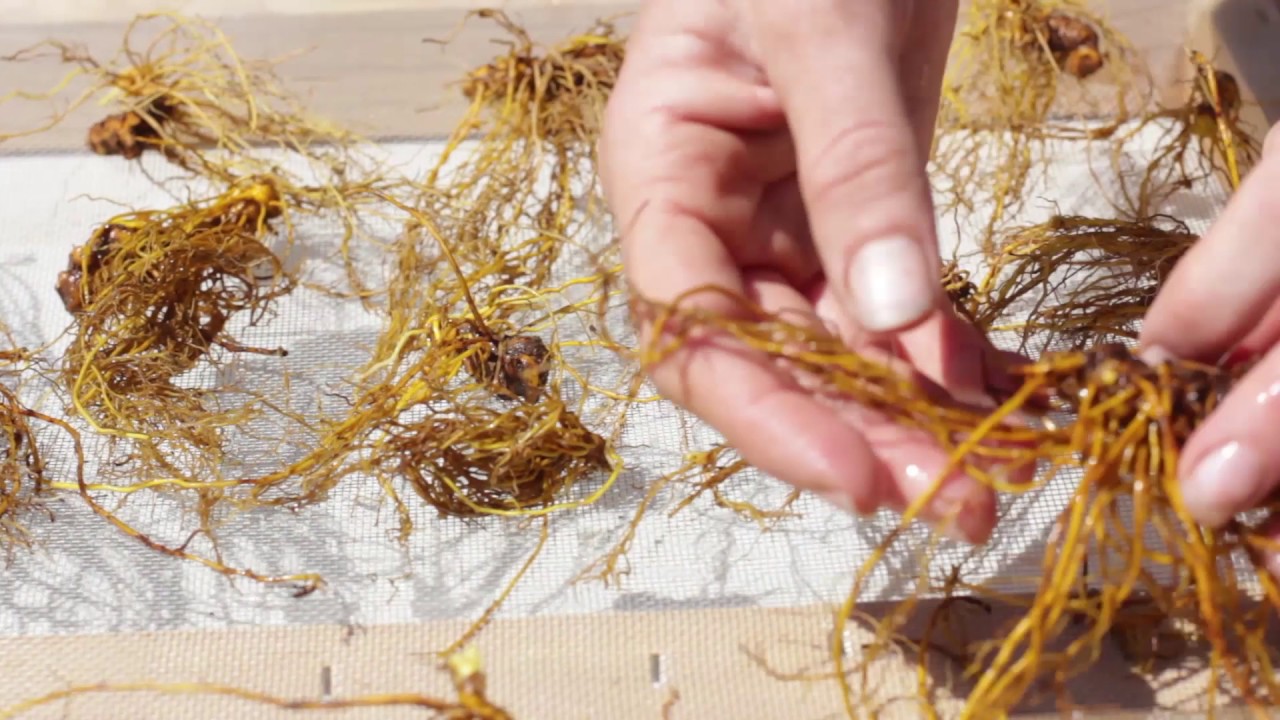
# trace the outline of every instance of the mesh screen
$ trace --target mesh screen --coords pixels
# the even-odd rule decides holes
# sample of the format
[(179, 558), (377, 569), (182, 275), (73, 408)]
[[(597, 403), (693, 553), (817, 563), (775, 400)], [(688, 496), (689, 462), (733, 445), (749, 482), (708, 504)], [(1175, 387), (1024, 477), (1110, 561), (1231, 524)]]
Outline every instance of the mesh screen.
[[(27, 519), (38, 545), (15, 555), (0, 584), (0, 635), (28, 637), (279, 626), (340, 625), (374, 629), (421, 620), (473, 620), (500, 592), (537, 544), (537, 526), (515, 521), (442, 519), (407, 492), (416, 529), (406, 545), (398, 543), (396, 519), (377, 483), (356, 477), (342, 483), (325, 503), (294, 513), (266, 510), (235, 515), (219, 531), (224, 562), (266, 573), (318, 572), (328, 587), (303, 599), (247, 580), (231, 581), (202, 567), (154, 553), (99, 520), (72, 495), (49, 504), (53, 520), (36, 513)], [(576, 642), (627, 642), (625, 624), (599, 625), (601, 618), (634, 611), (807, 608), (843, 599), (853, 569), (897, 522), (890, 513), (857, 520), (808, 495), (792, 507), (796, 514), (764, 530), (703, 497), (673, 517), (666, 512), (688, 492), (678, 485), (661, 494), (637, 532), (626, 558), (627, 573), (616, 587), (576, 579), (617, 543), (653, 480), (677, 468), (686, 449), (707, 447), (717, 437), (665, 402), (634, 407), (619, 448), (629, 470), (595, 506), (552, 516), (550, 542), (498, 613), (503, 618), (557, 616), (566, 655)], [(0, 316), (28, 346), (55, 340), (69, 322), (52, 286), (72, 247), (121, 207), (159, 208), (173, 203), (150, 179), (170, 172), (164, 162), (148, 156), (138, 165), (81, 154), (6, 156), (0, 164), (0, 279)], [(225, 370), (255, 390), (276, 392), (299, 408), (315, 407), (319, 396), (327, 413), (340, 413), (346, 379), (363, 364), (379, 331), (380, 317), (357, 304), (301, 289), (280, 303), (275, 319), (240, 335), (246, 344), (288, 347), (289, 358), (230, 357)], [(1072, 477), (1063, 477), (1041, 490), (1006, 501), (996, 538), (975, 557), (960, 545), (944, 549), (937, 566), (966, 559), (969, 580), (1025, 590), (1040, 571), (1041, 545), (1069, 493)], [(1056, 147), (1046, 183), (1030, 190), (1022, 221), (1037, 222), (1055, 213), (1114, 216), (1098, 183), (1098, 167), (1078, 145)], [(180, 545), (193, 526), (185, 503), (162, 493), (138, 493), (118, 509), (123, 517), (158, 540)], [(913, 561), (928, 534), (921, 527), (884, 562), (863, 599), (869, 602), (900, 597), (916, 579)], [(317, 221), (299, 229), (309, 280), (337, 280), (341, 270), (330, 257), (337, 241), (335, 229)], [(298, 435), (291, 444), (243, 437), (233, 452), (248, 468), (271, 469), (304, 452), (309, 438)], [(789, 489), (757, 473), (743, 473), (724, 488), (730, 495), (768, 507), (779, 504)], [(1170, 212), (1202, 232), (1223, 201), (1220, 192), (1202, 191), (1177, 198)], [(385, 154), (407, 171), (427, 166), (439, 147), (428, 142), (385, 145)], [(33, 382), (21, 390), (31, 405), (63, 417), (65, 397), (52, 383)], [(972, 250), (973, 222), (941, 218), (942, 248)], [(605, 386), (622, 370), (604, 356), (585, 351), (570, 359)], [(55, 477), (69, 478), (69, 447), (60, 432), (47, 432), (42, 437)], [(776, 643), (822, 643), (827, 617), (818, 615), (812, 638), (775, 638)], [(106, 457), (104, 442), (86, 434), (92, 470)], [(385, 272), (386, 258), (371, 250), (360, 261), (373, 274)], [(0, 687), (0, 705), (26, 695), (31, 685)], [(378, 231), (390, 242), (399, 228), (389, 221)], [(559, 329), (563, 340), (582, 332), (569, 323)], [(625, 331), (625, 311), (619, 307), (613, 324)], [(611, 235), (603, 227), (594, 242), (604, 244)], [(49, 690), (62, 680), (41, 678)], [(103, 495), (112, 508), (120, 499)], [(840, 709), (831, 695), (829, 712)]]

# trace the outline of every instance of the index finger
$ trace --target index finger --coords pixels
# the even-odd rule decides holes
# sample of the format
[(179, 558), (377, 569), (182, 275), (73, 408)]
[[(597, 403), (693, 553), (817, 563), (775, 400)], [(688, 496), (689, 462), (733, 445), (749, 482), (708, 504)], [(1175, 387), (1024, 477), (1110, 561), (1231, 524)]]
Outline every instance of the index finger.
[(1280, 294), (1280, 203), (1275, 202), (1274, 191), (1280, 184), (1280, 154), (1277, 150), (1276, 130), (1272, 130), (1263, 159), (1244, 180), (1210, 230), (1179, 260), (1145, 316), (1141, 344), (1155, 353), (1213, 362), (1224, 356), (1262, 321)]
[[(849, 498), (855, 509), (868, 513), (880, 505), (879, 489), (887, 484), (867, 443), (833, 411), (793, 384), (760, 354), (720, 337), (696, 339), (648, 370), (662, 394), (710, 424), (753, 465), (768, 474), (801, 488)], [(618, 218), (624, 225), (624, 262), (632, 292), (664, 303), (700, 286), (717, 286), (742, 297), (748, 293), (744, 280), (731, 255), (709, 226), (685, 210), (658, 181), (647, 184), (621, 183), (610, 189), (611, 205), (643, 208), (634, 218)], [(741, 310), (724, 295), (694, 296), (687, 305), (730, 316)], [(605, 144), (612, 167), (636, 167), (627, 148)], [(650, 328), (641, 323), (642, 342), (650, 342)], [(683, 176), (686, 184), (699, 173), (692, 169)]]
[[(750, 202), (762, 183), (758, 176), (776, 173), (773, 161), (752, 150), (735, 130), (762, 120), (781, 119), (770, 93), (724, 69), (671, 59), (670, 53), (687, 53), (690, 37), (680, 37), (679, 18), (691, 8), (653, 2), (633, 38), (626, 66), (609, 102), (601, 140), (602, 180), (607, 201), (622, 233), (623, 264), (633, 293), (665, 303), (698, 286), (715, 285), (737, 295), (746, 295), (744, 279), (734, 258), (705, 215)], [(869, 511), (879, 505), (877, 463), (862, 438), (831, 410), (791, 384), (759, 354), (742, 347), (726, 347), (722, 340), (688, 347), (649, 370), (660, 392), (715, 427), (756, 468), (799, 487), (849, 498), (856, 508)], [(704, 296), (693, 300), (720, 315), (738, 310), (722, 296)], [(722, 109), (729, 114), (713, 124), (698, 116)], [(700, 82), (695, 94), (692, 79), (706, 80), (708, 73), (717, 75), (714, 83)], [(650, 82), (659, 70), (664, 82)], [(673, 14), (658, 16), (662, 8)]]
[(810, 217), (813, 234), (828, 280), (849, 306), (863, 328), (872, 332), (893, 332), (914, 326), (946, 305), (939, 283), (940, 265), (923, 148), (919, 148), (900, 84), (897, 42), (904, 4), (885, 0), (810, 0), (799, 13), (795, 3), (754, 0), (747, 3), (765, 71), (783, 104), (796, 145), (799, 181)]

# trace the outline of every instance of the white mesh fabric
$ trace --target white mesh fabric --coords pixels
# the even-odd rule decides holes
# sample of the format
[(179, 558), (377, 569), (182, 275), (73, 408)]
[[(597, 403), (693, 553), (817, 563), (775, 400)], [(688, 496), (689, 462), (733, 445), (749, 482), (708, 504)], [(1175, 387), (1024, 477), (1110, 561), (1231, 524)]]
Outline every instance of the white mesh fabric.
[[(328, 501), (297, 513), (266, 509), (239, 516), (219, 531), (224, 562), (266, 573), (318, 572), (328, 587), (304, 599), (242, 579), (233, 582), (200, 566), (154, 553), (97, 519), (72, 493), (51, 503), (54, 523), (35, 513), (28, 518), (39, 545), (17, 553), (0, 582), (0, 635), (26, 636), (333, 623), (370, 627), (421, 620), (474, 618), (495, 598), (537, 543), (536, 526), (494, 518), (465, 521), (441, 518), (406, 491), (417, 528), (405, 548), (396, 543), (396, 520), (376, 483), (353, 477), (338, 487)], [(651, 482), (678, 467), (685, 447), (706, 448), (717, 436), (687, 421), (666, 402), (635, 407), (619, 449), (630, 469), (597, 506), (552, 516), (552, 536), (543, 554), (498, 614), (507, 617), (738, 607), (791, 608), (841, 600), (853, 571), (896, 520), (890, 513), (858, 521), (807, 495), (793, 507), (799, 516), (782, 520), (768, 533), (703, 498), (673, 518), (665, 513), (688, 489), (674, 484), (663, 494), (639, 529), (625, 561), (629, 571), (617, 587), (572, 580), (615, 544)], [(0, 157), (0, 283), (0, 315), (25, 344), (38, 345), (59, 336), (69, 321), (52, 286), (69, 250), (120, 208), (109, 200), (141, 209), (172, 204), (132, 163), (75, 153)], [(277, 318), (240, 336), (250, 345), (287, 347), (289, 358), (232, 358), (231, 370), (257, 390), (283, 386), (281, 369), (288, 370), (296, 406), (314, 402), (317, 387), (341, 391), (343, 380), (362, 365), (379, 329), (379, 316), (302, 288), (279, 304)], [(970, 565), (969, 580), (1026, 589), (1039, 573), (1043, 539), (1069, 494), (1072, 477), (1064, 477), (1042, 490), (1009, 501), (995, 540)], [(1062, 145), (1050, 170), (1051, 185), (1029, 190), (1025, 223), (1054, 214), (1112, 215), (1080, 146)], [(194, 527), (178, 502), (158, 492), (132, 495), (120, 515), (158, 539), (178, 545)], [(914, 557), (926, 535), (922, 529), (901, 543), (873, 579), (864, 600), (893, 599), (915, 583)], [(786, 496), (787, 488), (755, 473), (744, 473), (727, 484), (725, 492), (770, 508)], [(1221, 194), (1186, 195), (1170, 212), (1201, 232), (1222, 203)], [(52, 476), (69, 481), (70, 448), (60, 432), (42, 432)], [(387, 154), (408, 169), (426, 167), (437, 145), (405, 143), (386, 146)], [(37, 381), (22, 390), (29, 403), (53, 415), (65, 415), (61, 395)], [(246, 440), (235, 451), (257, 468), (274, 468), (276, 447)], [(334, 244), (333, 230), (319, 224), (300, 230), (300, 243), (326, 251)], [(971, 226), (944, 218), (939, 222), (944, 250), (972, 241), (956, 234)], [(311, 277), (338, 279), (336, 268), (312, 258)], [(612, 366), (580, 357), (605, 385)], [(88, 456), (102, 459), (104, 443), (86, 434)], [(142, 164), (155, 176), (168, 172), (165, 163), (149, 156)], [(936, 560), (939, 567), (962, 557), (967, 548), (955, 547)], [(386, 259), (365, 254), (371, 270)], [(614, 323), (620, 331), (627, 325), (620, 309)], [(398, 228), (388, 222), (385, 237), (390, 241)]]

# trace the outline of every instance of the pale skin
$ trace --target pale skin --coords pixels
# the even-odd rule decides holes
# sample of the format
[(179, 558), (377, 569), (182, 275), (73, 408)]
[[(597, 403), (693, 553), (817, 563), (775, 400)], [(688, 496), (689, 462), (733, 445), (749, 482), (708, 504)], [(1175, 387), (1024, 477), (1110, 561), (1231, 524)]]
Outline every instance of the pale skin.
[[(1001, 371), (1010, 360), (954, 315), (938, 283), (939, 253), (925, 163), (934, 127), (943, 70), (956, 19), (955, 0), (646, 0), (628, 42), (628, 56), (610, 101), (600, 148), (605, 195), (621, 229), (625, 271), (634, 292), (662, 302), (698, 286), (717, 285), (741, 292), (765, 307), (837, 334), (857, 351), (896, 357), (908, 369), (964, 402), (981, 402), (990, 388), (1011, 382)], [(1149, 356), (1216, 360), (1232, 350), (1263, 354), (1263, 360), (1191, 439), (1182, 466), (1188, 508), (1204, 523), (1216, 524), (1260, 501), (1280, 483), (1280, 443), (1271, 438), (1280, 415), (1280, 236), (1280, 204), (1268, 196), (1280, 185), (1280, 132), (1272, 130), (1262, 162), (1249, 176), (1215, 224), (1173, 273), (1148, 315), (1141, 342)], [(718, 339), (699, 343), (650, 369), (662, 393), (708, 422), (760, 469), (856, 513), (903, 507), (933, 485), (947, 458), (932, 441), (862, 409), (824, 403), (766, 360)], [(987, 539), (995, 521), (994, 499), (978, 482), (958, 474), (948, 478), (924, 515), (952, 534), (976, 543)], [(710, 297), (702, 301), (727, 312), (730, 307)]]

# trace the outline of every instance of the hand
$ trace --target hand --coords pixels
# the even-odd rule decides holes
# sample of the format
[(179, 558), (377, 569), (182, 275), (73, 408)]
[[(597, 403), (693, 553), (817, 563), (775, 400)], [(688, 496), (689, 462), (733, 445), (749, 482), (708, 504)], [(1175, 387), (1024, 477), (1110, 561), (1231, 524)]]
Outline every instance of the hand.
[[(628, 41), (627, 58), (608, 107), (601, 147), (603, 184), (617, 225), (623, 229), (624, 266), (633, 290), (650, 299), (668, 302), (683, 292), (709, 283), (742, 293), (772, 312), (784, 312), (837, 333), (853, 349), (904, 356), (918, 372), (959, 397), (981, 395), (989, 370), (1002, 359), (973, 328), (957, 319), (940, 287), (938, 250), (925, 163), (937, 111), (941, 78), (956, 19), (956, 1), (848, 0), (648, 0)], [(704, 419), (763, 471), (862, 514), (886, 506), (900, 509), (931, 487), (947, 458), (929, 437), (905, 430), (863, 408), (836, 408), (807, 392), (756, 353), (701, 341), (650, 371), (662, 393)], [(980, 543), (995, 522), (994, 496), (968, 477), (950, 477), (925, 514), (934, 521), (955, 517), (952, 533)], [(724, 300), (702, 299), (704, 305), (726, 314), (733, 310)]]
[[(1146, 316), (1141, 341), (1149, 361), (1172, 357), (1214, 362), (1227, 358), (1262, 356), (1257, 365), (1242, 379), (1189, 440), (1180, 458), (1181, 490), (1188, 510), (1200, 523), (1217, 528), (1237, 514), (1258, 505), (1280, 486), (1280, 347), (1280, 239), (1280, 128), (1279, 124), (1268, 133), (1261, 162), (1247, 176), (1213, 226), (1177, 264)], [(1280, 576), (1280, 558), (1271, 558), (1272, 571)], [(1280, 540), (1279, 523), (1271, 534)]]

